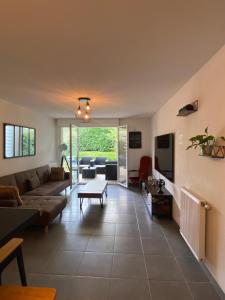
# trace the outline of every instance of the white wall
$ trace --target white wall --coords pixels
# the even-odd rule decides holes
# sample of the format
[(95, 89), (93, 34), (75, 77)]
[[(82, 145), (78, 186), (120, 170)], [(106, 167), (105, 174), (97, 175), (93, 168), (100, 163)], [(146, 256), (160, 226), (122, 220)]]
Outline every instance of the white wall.
[(134, 169), (138, 170), (140, 163), (140, 158), (145, 155), (151, 155), (151, 145), (152, 139), (150, 122), (150, 118), (125, 118), (119, 120), (120, 125), (127, 125), (128, 127), (128, 132), (131, 131), (141, 131), (142, 135), (142, 148), (140, 149), (129, 149), (128, 147), (128, 169), (130, 170)]
[(143, 155), (151, 155), (151, 135), (150, 118), (125, 118), (121, 119), (111, 118), (106, 119), (102, 118), (97, 119), (91, 119), (91, 121), (87, 123), (80, 123), (73, 119), (57, 119), (57, 129), (58, 133), (57, 135), (58, 145), (60, 142), (60, 127), (65, 126), (69, 126), (70, 123), (74, 124), (81, 127), (85, 126), (86, 127), (116, 127), (119, 125), (128, 125), (128, 131), (142, 131), (142, 149), (128, 149), (128, 170), (135, 169), (139, 169), (140, 159)]
[[(185, 150), (190, 137), (203, 132), (205, 127), (209, 125), (209, 131), (218, 136), (225, 135), (225, 47), (223, 47), (211, 60), (172, 97), (153, 117), (151, 123), (153, 137), (157, 135), (173, 132), (175, 133), (175, 183), (173, 184), (167, 181), (167, 188), (171, 191), (175, 198), (174, 205), (174, 217), (179, 224), (180, 191), (180, 187), (184, 186), (196, 193), (209, 202), (212, 207), (207, 216), (206, 264), (224, 291), (225, 291), (225, 159), (215, 159), (199, 156), (198, 151), (192, 150)], [(199, 98), (199, 111), (186, 117), (176, 117), (179, 108)]]
[[(0, 176), (2, 176), (21, 171), (37, 167), (43, 165), (47, 163), (54, 163), (56, 159), (56, 128), (54, 120), (34, 111), (24, 107), (20, 106), (1, 100), (0, 101)], [(18, 125), (22, 125), (30, 127), (36, 128), (36, 154), (35, 156), (19, 158), (7, 159), (3, 159), (3, 123), (10, 123)]]
[(61, 119), (57, 119), (56, 124), (57, 122), (57, 126), (61, 126), (61, 127), (65, 126), (69, 126), (70, 124), (74, 124), (75, 126), (82, 127), (117, 127), (119, 124), (119, 120), (116, 118), (94, 118), (89, 120), (91, 121), (87, 122), (82, 122), (77, 119), (71, 118), (59, 118)]

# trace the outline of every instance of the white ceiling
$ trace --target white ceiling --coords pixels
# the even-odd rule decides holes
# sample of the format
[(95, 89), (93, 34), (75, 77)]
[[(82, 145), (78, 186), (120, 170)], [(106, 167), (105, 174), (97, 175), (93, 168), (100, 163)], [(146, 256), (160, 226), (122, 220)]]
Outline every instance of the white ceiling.
[(54, 117), (73, 117), (76, 97), (83, 96), (88, 96), (93, 99), (94, 117), (121, 117), (150, 115), (160, 107), (225, 43), (225, 0), (219, 0), (60, 0), (0, 0), (0, 98), (9, 101), (28, 106), (44, 112)]

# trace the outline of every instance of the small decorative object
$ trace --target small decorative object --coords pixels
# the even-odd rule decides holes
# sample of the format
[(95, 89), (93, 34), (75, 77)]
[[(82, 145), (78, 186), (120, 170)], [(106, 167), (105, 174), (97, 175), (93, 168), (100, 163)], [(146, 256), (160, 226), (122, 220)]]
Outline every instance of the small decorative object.
[(224, 158), (225, 156), (225, 146), (213, 146), (212, 155), (213, 158)]
[(183, 117), (195, 112), (198, 110), (198, 100), (194, 101), (193, 103), (189, 104), (188, 104), (180, 109), (178, 112), (177, 116), (183, 116)]
[(162, 188), (165, 186), (165, 181), (163, 179), (159, 179), (158, 181), (158, 185), (159, 189), (158, 188), (158, 193), (162, 194), (163, 192)]
[(223, 136), (217, 137), (208, 134), (208, 127), (205, 128), (205, 133), (201, 135), (197, 135), (193, 137), (192, 137), (188, 140), (192, 143), (185, 149), (187, 150), (191, 148), (200, 148), (201, 152), (200, 153), (201, 156), (207, 156), (215, 158), (224, 158), (224, 150), (225, 144), (223, 145), (222, 146), (221, 142), (225, 142), (225, 137)]
[(129, 148), (133, 149), (137, 149), (142, 147), (142, 143), (141, 132), (139, 131), (131, 131), (133, 132), (129, 132)]
[(225, 156), (225, 141), (224, 137), (221, 137), (217, 138), (213, 146), (212, 153), (212, 157), (215, 158), (224, 158)]

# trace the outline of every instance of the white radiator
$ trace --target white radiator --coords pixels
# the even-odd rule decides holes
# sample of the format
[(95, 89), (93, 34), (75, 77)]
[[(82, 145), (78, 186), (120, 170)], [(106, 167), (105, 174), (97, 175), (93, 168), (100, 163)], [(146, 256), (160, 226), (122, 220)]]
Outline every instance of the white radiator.
[(206, 217), (206, 209), (209, 209), (209, 205), (205, 202), (202, 201), (192, 194), (186, 189), (182, 187), (181, 192), (181, 197), (180, 220), (180, 232), (182, 236), (188, 245), (195, 256), (199, 260), (204, 260), (205, 256), (205, 239)]

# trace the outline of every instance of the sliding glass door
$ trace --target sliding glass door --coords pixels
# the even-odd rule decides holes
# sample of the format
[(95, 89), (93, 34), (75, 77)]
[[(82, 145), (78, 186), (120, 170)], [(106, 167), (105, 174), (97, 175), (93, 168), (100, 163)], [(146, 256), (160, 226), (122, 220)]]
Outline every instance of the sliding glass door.
[(127, 158), (127, 151), (128, 141), (127, 126), (119, 126), (118, 129), (118, 183), (123, 186), (127, 188), (128, 186), (128, 177)]
[(78, 168), (79, 168), (78, 164), (79, 146), (79, 140), (78, 136), (79, 132), (78, 131), (78, 127), (72, 124), (70, 124), (70, 161), (71, 179), (71, 184), (73, 185), (78, 183)]

